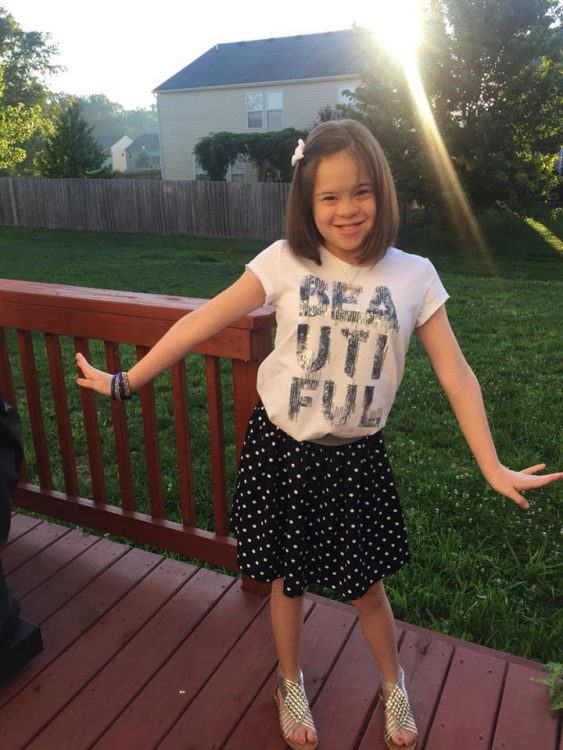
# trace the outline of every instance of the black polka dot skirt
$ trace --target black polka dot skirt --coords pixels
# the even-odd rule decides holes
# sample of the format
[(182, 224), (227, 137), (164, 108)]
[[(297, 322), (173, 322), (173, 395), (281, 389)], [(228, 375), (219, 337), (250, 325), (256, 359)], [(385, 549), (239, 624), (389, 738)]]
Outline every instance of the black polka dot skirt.
[(231, 520), (238, 544), (237, 556), (241, 571), (255, 580), (267, 582), (283, 577), (283, 593), (290, 597), (301, 596), (308, 585), (315, 584), (331, 589), (346, 600), (359, 599), (372, 584), (403, 566), (408, 560), (408, 547), (401, 507), (392, 472), (380, 433), (340, 446), (329, 446), (295, 440), (270, 422), (263, 405), (259, 403), (250, 420), (241, 456), (235, 489)]

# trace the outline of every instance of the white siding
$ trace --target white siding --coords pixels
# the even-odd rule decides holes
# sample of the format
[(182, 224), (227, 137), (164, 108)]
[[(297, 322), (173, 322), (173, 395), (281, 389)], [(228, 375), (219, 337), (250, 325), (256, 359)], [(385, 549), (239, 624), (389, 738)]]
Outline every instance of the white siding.
[[(358, 83), (357, 78), (344, 79), (340, 78), (329, 81), (263, 85), (181, 92), (159, 93), (157, 99), (160, 129), (163, 180), (195, 180), (193, 150), (198, 140), (207, 135), (221, 131), (238, 132), (247, 132), (246, 105), (246, 93), (254, 91), (283, 91), (283, 119), (284, 127), (309, 129), (317, 118), (319, 110), (328, 105), (335, 107), (339, 88), (345, 85), (352, 87)], [(264, 129), (252, 129), (252, 132), (259, 132)]]
[(113, 170), (122, 172), (127, 169), (126, 153), (125, 149), (134, 141), (127, 136), (123, 136), (118, 142), (111, 147), (112, 163)]

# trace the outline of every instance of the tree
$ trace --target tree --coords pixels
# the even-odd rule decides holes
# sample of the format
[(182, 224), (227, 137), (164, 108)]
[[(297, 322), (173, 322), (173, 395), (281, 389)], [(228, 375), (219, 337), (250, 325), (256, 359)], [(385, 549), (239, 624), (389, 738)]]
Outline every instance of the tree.
[(29, 107), (22, 103), (15, 105), (6, 105), (4, 100), (5, 86), (2, 79), (2, 71), (0, 67), (0, 169), (11, 169), (16, 165), (24, 161), (26, 157), (26, 152), (19, 144), (26, 142), (36, 128), (41, 109), (38, 105)]
[[(35, 127), (26, 129), (20, 136), (26, 138), (13, 145), (19, 149), (17, 170), (21, 172), (32, 169), (34, 154), (44, 145), (44, 133), (49, 129), (49, 91), (45, 83), (45, 77), (61, 68), (51, 61), (57, 51), (55, 46), (50, 43), (48, 34), (34, 31), (23, 31), (12, 15), (0, 6), (0, 66), (3, 70), (4, 92), (0, 106), (6, 121), (9, 107), (19, 108), (19, 112), (33, 110)], [(10, 171), (14, 169), (16, 163), (11, 159)]]
[(313, 124), (313, 127), (324, 122), (342, 119), (345, 112), (345, 106), (338, 104), (334, 106), (327, 104), (318, 111), (316, 120)]
[(139, 136), (145, 134), (158, 133), (158, 116), (154, 105), (149, 108), (138, 108), (131, 110), (127, 110), (120, 104), (112, 101), (103, 94), (94, 94), (89, 96), (75, 97), (64, 95), (60, 100), (61, 104), (71, 99), (80, 103), (82, 107), (82, 116), (93, 128), (94, 135), (98, 137), (108, 135), (114, 135), (118, 136), (127, 135), (133, 140)]
[(153, 105), (148, 108), (138, 108), (130, 110), (125, 110), (124, 120), (125, 122), (124, 134), (130, 136), (133, 140), (138, 136), (146, 134), (159, 133), (157, 107)]
[(33, 31), (27, 32), (22, 29), (11, 14), (0, 6), (0, 65), (3, 69), (5, 86), (4, 98), (6, 106), (15, 106), (21, 103), (31, 106), (45, 104), (49, 93), (44, 81), (46, 76), (58, 71), (61, 67), (52, 63), (52, 58), (57, 52), (57, 47), (49, 43), (49, 34)]
[(229, 167), (241, 156), (246, 155), (246, 148), (243, 134), (232, 133), (224, 131), (206, 136), (199, 140), (195, 147), (194, 152), (199, 163), (211, 180), (224, 180)]
[(300, 138), (305, 139), (308, 131), (287, 128), (279, 131), (270, 131), (262, 133), (254, 133), (247, 136), (246, 142), (248, 158), (258, 166), (264, 169), (270, 168), (276, 171), (281, 181), (290, 182), (292, 177), (291, 157)]
[(93, 134), (97, 137), (109, 135), (121, 136), (127, 134), (125, 131), (125, 111), (122, 105), (111, 101), (108, 97), (102, 94), (95, 94), (87, 96), (77, 97), (69, 95), (64, 95), (67, 101), (74, 101), (80, 104), (82, 117), (93, 128)]
[[(423, 44), (418, 54), (418, 67), (436, 122), (461, 182), (475, 207), (480, 208), (502, 201), (515, 205), (531, 195), (546, 196), (555, 180), (551, 168), (551, 156), (563, 140), (560, 114), (563, 103), (563, 33), (561, 4), (555, 0), (428, 0), (425, 7)], [(440, 190), (429, 156), (422, 123), (398, 63), (372, 46), (367, 73), (362, 74), (362, 85), (355, 93), (355, 109), (349, 109), (348, 114), (364, 121), (381, 141), (398, 179), (398, 188), (404, 197), (415, 197), (428, 205), (435, 203)]]
[(101, 169), (107, 154), (92, 134), (92, 127), (87, 124), (81, 114), (81, 105), (77, 102), (71, 102), (66, 108), (61, 111), (55, 125), (53, 134), (48, 138), (44, 151), (40, 156), (39, 164), (42, 175), (50, 177), (83, 177), (92, 176)]
[(254, 133), (239, 133), (221, 132), (204, 137), (195, 145), (194, 152), (199, 163), (211, 179), (224, 180), (229, 167), (240, 157), (247, 158), (263, 170), (271, 169), (277, 172), (281, 181), (290, 181), (292, 172), (291, 157), (299, 138), (306, 138), (307, 131), (288, 128), (283, 130)]
[(146, 169), (152, 167), (152, 162), (151, 157), (145, 147), (143, 146), (137, 155), (135, 162), (135, 168)]

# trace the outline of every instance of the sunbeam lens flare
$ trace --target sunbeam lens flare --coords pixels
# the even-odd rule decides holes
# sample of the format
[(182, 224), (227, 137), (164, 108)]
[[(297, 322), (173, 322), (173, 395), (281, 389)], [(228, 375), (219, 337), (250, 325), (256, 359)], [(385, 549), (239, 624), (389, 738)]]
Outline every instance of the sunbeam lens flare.
[(468, 202), (438, 127), (420, 75), (417, 57), (418, 48), (422, 41), (422, 7), (425, 0), (378, 0), (372, 9), (368, 28), (372, 31), (380, 46), (399, 62), (408, 86), (414, 105), (425, 147), (429, 155), (443, 195), (448, 205), (450, 214), (458, 234), (478, 249), (489, 267), (492, 263), (484, 237)]
[(418, 45), (420, 41), (420, 13), (419, 0), (391, 0), (391, 2), (380, 0), (375, 6), (373, 16), (372, 27), (380, 43), (395, 57), (401, 60), (405, 60), (414, 57)]

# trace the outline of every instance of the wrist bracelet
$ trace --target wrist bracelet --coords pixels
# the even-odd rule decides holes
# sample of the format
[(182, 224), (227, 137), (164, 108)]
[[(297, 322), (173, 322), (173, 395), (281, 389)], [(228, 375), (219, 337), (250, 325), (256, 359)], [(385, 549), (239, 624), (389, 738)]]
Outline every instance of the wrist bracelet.
[(132, 397), (132, 393), (129, 382), (128, 373), (126, 372), (117, 372), (111, 376), (110, 393), (112, 400), (119, 401), (130, 399)]

